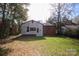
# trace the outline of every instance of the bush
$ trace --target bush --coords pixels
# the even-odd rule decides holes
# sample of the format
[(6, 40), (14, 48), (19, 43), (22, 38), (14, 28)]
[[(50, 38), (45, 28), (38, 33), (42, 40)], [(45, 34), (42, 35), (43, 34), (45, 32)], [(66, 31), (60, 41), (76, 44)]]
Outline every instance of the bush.
[(0, 56), (3, 56), (7, 55), (10, 51), (10, 49), (8, 48), (0, 48)]
[(79, 27), (77, 30), (77, 38), (79, 35)]
[(78, 33), (79, 35), (79, 30), (73, 29), (75, 30), (68, 30), (70, 29), (67, 30), (63, 33), (67, 36), (73, 37), (77, 37)]

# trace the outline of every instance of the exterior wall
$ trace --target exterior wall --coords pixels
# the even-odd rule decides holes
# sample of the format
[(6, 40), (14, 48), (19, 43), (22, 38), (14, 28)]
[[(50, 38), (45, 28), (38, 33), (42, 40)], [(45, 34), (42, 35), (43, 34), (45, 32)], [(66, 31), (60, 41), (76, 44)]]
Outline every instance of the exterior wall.
[[(27, 22), (23, 24), (22, 23), (21, 29), (21, 33), (25, 35), (34, 35), (39, 36), (43, 36), (43, 25), (42, 24), (35, 21), (31, 22), (33, 21), (29, 21)], [(28, 26), (31, 27), (35, 27), (36, 29), (36, 31), (31, 31), (27, 32), (27, 28)], [(39, 28), (39, 32), (37, 32), (37, 28)]]
[(43, 29), (43, 34), (46, 36), (55, 36), (56, 34), (56, 27), (52, 26), (44, 26)]

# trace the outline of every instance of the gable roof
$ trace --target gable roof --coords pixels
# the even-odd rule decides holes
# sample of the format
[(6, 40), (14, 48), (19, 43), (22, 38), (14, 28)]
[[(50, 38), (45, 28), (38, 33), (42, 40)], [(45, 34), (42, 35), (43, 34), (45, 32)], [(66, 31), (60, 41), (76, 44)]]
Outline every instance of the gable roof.
[(27, 21), (21, 24), (24, 24), (32, 21), (40, 24), (43, 25), (43, 24), (39, 22), (34, 20), (29, 20), (31, 21)]
[(79, 28), (79, 25), (66, 25), (62, 27), (62, 28), (70, 30), (74, 30)]
[(55, 26), (49, 23), (40, 23), (39, 21), (31, 20), (29, 21), (25, 21), (27, 22), (22, 23), (22, 26), (24, 24), (32, 21), (40, 24), (44, 26)]

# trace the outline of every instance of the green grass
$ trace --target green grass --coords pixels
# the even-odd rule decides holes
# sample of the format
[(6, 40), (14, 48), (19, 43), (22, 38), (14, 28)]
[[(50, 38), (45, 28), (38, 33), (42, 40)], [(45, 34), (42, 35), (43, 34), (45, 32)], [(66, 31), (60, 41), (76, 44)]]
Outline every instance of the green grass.
[(28, 48), (32, 48), (38, 51), (40, 55), (54, 56), (78, 56), (79, 54), (79, 40), (77, 39), (66, 37), (18, 37), (20, 38), (16, 38), (15, 42), (16, 43), (10, 44), (11, 46), (12, 44), (11, 49), (14, 44), (16, 44), (17, 47), (17, 44), (21, 44), (19, 45), (21, 46), (27, 47), (28, 45)]
[[(57, 56), (62, 55), (60, 56), (64, 55), (62, 56), (66, 55), (70, 56), (71, 55), (79, 55), (79, 40), (78, 39), (74, 39), (66, 37), (30, 37), (32, 38), (28, 38), (24, 39), (26, 38), (20, 40), (24, 40), (25, 43), (26, 41), (26, 44), (33, 46), (33, 47), (39, 51), (40, 51), (41, 55), (57, 55), (55, 56), (59, 55)], [(27, 42), (28, 42), (29, 43), (27, 43)]]

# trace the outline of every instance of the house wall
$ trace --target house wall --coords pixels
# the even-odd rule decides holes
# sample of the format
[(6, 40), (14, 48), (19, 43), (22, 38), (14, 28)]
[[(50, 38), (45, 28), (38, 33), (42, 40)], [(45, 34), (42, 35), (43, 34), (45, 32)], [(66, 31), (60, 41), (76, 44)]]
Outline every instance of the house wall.
[[(43, 25), (40, 23), (33, 21), (33, 24), (32, 21), (29, 21), (27, 22), (23, 24), (22, 23), (21, 29), (21, 33), (25, 35), (28, 35), (33, 34), (31, 35), (35, 34), (34, 35), (36, 34), (36, 36), (43, 36)], [(27, 28), (28, 26), (31, 27), (35, 27), (36, 29), (36, 31), (31, 31), (27, 32)], [(37, 28), (39, 28), (39, 32), (37, 32)]]
[(44, 26), (43, 29), (43, 34), (46, 36), (55, 36), (56, 34), (56, 27), (52, 26)]

